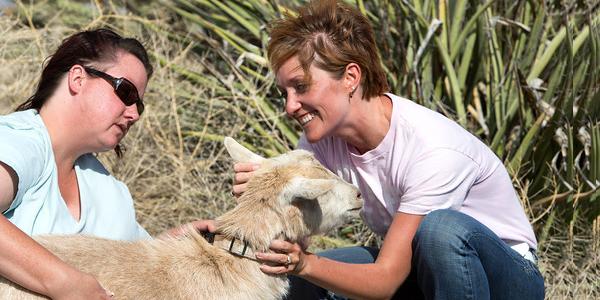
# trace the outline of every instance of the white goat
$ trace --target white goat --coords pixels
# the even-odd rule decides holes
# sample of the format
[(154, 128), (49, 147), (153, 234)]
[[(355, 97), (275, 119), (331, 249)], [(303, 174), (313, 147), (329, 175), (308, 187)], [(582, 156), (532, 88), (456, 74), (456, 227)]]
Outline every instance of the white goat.
[[(194, 232), (179, 240), (165, 240), (153, 239), (128, 242), (109, 240), (80, 235), (36, 237), (37, 241), (70, 265), (96, 277), (103, 286), (115, 293), (115, 298), (120, 300), (135, 299), (281, 299), (287, 292), (289, 284), (285, 275), (272, 276), (263, 273), (258, 269), (261, 263), (251, 258), (256, 251), (269, 251), (268, 247), (273, 239), (297, 241), (311, 235), (325, 232), (357, 216), (363, 203), (358, 189), (342, 180), (325, 168), (308, 152), (301, 150), (292, 151), (275, 158), (265, 159), (253, 153), (230, 138), (225, 138), (225, 146), (235, 161), (254, 162), (261, 165), (248, 183), (246, 191), (241, 195), (237, 206), (216, 220), (220, 234), (217, 238), (224, 237), (231, 251), (225, 250), (208, 242), (203, 236)], [(17, 286), (0, 276), (0, 299), (47, 299)]]

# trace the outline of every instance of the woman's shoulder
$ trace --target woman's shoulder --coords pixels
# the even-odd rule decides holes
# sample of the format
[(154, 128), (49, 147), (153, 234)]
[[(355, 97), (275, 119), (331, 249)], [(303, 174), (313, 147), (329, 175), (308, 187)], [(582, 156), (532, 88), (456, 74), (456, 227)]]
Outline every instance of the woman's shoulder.
[(14, 152), (14, 154), (18, 154), (40, 156), (47, 156), (52, 151), (50, 138), (47, 130), (41, 118), (36, 110), (31, 109), (26, 111), (15, 112), (4, 116), (0, 116), (0, 142), (3, 146), (3, 152)]
[(420, 161), (426, 156), (433, 166), (452, 165), (467, 159), (477, 163), (483, 169), (495, 170), (502, 163), (494, 152), (490, 150), (486, 143), (451, 119), (437, 112), (406, 99), (401, 99), (397, 108), (401, 111), (396, 112), (397, 123), (393, 128), (393, 138), (387, 145), (403, 145), (396, 150), (400, 157), (410, 159), (414, 162)]
[(0, 116), (0, 128), (6, 128), (16, 130), (41, 130), (46, 128), (37, 110), (33, 109), (28, 109), (30, 110), (14, 112), (9, 114)]
[(452, 148), (457, 147), (461, 148), (468, 144), (472, 144), (480, 146), (481, 142), (478, 138), (447, 116), (410, 100), (396, 96), (392, 97), (394, 105), (393, 120), (394, 126), (391, 127), (397, 131), (396, 135), (402, 137), (416, 139), (425, 144), (435, 148), (440, 147), (448, 147)]
[[(390, 94), (388, 94), (391, 98), (393, 102), (393, 118), (398, 119), (414, 128), (421, 129), (427, 129), (439, 126), (447, 130), (451, 129), (456, 130), (462, 128), (455, 121), (437, 111), (415, 102), (408, 99)], [(436, 128), (438, 131), (440, 128)]]
[(43, 122), (36, 110), (29, 110), (13, 113), (0, 117), (0, 143), (3, 147), (0, 147), (0, 159), (14, 168), (17, 167), (10, 164), (15, 163), (19, 163), (28, 166), (26, 169), (30, 168), (35, 160), (40, 162), (50, 159), (52, 155), (52, 149), (49, 136)]

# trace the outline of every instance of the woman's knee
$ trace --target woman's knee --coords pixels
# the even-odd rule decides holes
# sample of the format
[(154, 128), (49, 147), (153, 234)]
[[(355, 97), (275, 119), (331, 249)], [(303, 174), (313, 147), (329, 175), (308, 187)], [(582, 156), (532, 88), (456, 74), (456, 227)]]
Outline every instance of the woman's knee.
[(413, 249), (413, 253), (429, 254), (435, 257), (441, 257), (446, 255), (454, 249), (458, 249), (463, 246), (468, 237), (472, 232), (472, 218), (458, 211), (446, 209), (434, 211), (426, 215), (422, 220), (415, 234), (412, 245)]
[(452, 237), (460, 231), (457, 227), (461, 225), (457, 219), (459, 214), (462, 213), (453, 210), (445, 209), (440, 210), (436, 210), (426, 215), (422, 220), (417, 230), (414, 238), (416, 241), (423, 240), (436, 240), (441, 239), (442, 241)]

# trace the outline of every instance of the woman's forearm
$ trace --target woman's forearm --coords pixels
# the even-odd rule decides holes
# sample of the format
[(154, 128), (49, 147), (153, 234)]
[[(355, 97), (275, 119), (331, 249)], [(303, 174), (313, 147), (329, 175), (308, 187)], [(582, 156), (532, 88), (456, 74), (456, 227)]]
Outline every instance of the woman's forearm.
[(339, 262), (312, 254), (306, 257), (306, 265), (304, 269), (298, 276), (337, 294), (355, 299), (388, 299), (392, 297), (397, 289), (407, 277), (410, 271), (410, 266), (402, 270), (391, 270), (385, 267), (385, 264), (380, 263), (360, 264), (352, 264)]
[(359, 299), (387, 299), (392, 297), (408, 276), (411, 270), (412, 248), (412, 240), (423, 216), (397, 213), (375, 262), (370, 264), (351, 264), (338, 262), (311, 254), (303, 257), (304, 262), (299, 272), (300, 276), (332, 292), (349, 297)]
[(72, 268), (55, 256), (18, 228), (3, 216), (0, 216), (0, 258), (0, 275), (23, 287), (41, 294), (51, 296), (59, 289), (68, 282), (69, 274), (73, 274), (79, 271)]

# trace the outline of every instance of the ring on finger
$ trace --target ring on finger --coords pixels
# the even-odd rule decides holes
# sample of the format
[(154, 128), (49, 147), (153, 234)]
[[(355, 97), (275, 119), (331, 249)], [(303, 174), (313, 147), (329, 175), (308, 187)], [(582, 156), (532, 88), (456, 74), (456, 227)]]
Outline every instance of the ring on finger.
[(292, 263), (292, 260), (290, 255), (288, 254), (286, 254), (287, 258), (287, 260), (285, 264), (286, 267)]

